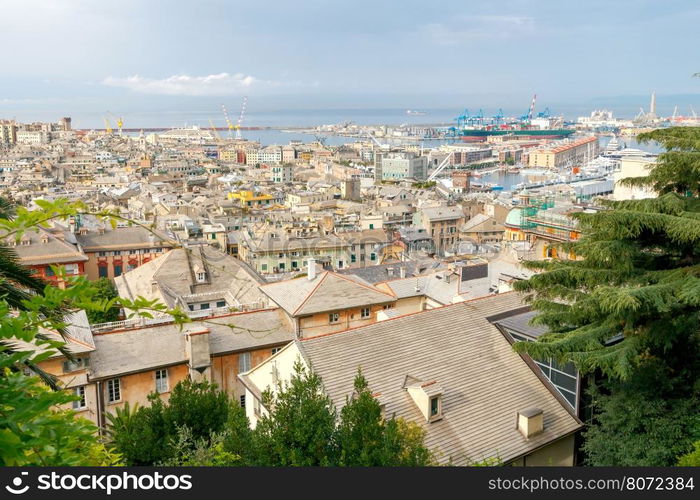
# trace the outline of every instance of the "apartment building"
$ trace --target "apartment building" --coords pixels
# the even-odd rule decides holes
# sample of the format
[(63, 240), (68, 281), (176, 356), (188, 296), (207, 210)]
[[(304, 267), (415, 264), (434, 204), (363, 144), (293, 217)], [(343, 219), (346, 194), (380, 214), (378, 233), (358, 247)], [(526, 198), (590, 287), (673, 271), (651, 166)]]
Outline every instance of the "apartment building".
[(12, 236), (5, 239), (5, 244), (14, 249), (21, 264), (30, 268), (35, 275), (59, 287), (63, 287), (67, 284), (56, 274), (54, 267), (63, 270), (68, 277), (86, 275), (86, 263), (90, 258), (83, 253), (74, 240), (66, 240), (66, 235), (61, 231), (52, 232), (46, 229), (40, 229), (36, 231), (26, 231), (19, 240)]
[[(155, 393), (166, 401), (176, 384), (188, 378), (195, 380), (210, 380), (245, 407), (245, 390), (236, 375), (254, 367), (274, 354), (294, 338), (292, 326), (281, 311), (268, 309), (220, 315), (207, 324), (196, 321), (181, 328), (169, 319), (156, 319), (149, 325), (125, 321), (108, 330), (92, 331), (83, 312), (78, 313), (70, 321), (66, 338), (68, 349), (76, 359), (69, 361), (59, 352), (39, 363), (39, 367), (58, 378), (63, 387), (81, 399), (62, 406), (90, 420), (102, 428), (107, 423), (106, 416), (127, 403), (132, 407), (148, 405), (148, 395)], [(60, 335), (50, 332), (44, 332), (58, 340)], [(263, 336), (253, 333), (261, 330), (267, 333)]]
[(528, 152), (528, 165), (531, 167), (537, 167), (560, 168), (579, 165), (586, 160), (592, 159), (598, 154), (599, 148), (597, 137), (592, 136), (548, 148), (538, 149)]
[(296, 337), (302, 338), (328, 334), (377, 322), (377, 314), (383, 310), (393, 308), (397, 298), (386, 291), (380, 290), (355, 275), (343, 275), (327, 271), (316, 274), (315, 263), (311, 259), (307, 276), (266, 285), (259, 287), (276, 305), (283, 309), (294, 326)]
[(101, 278), (113, 279), (148, 262), (169, 251), (176, 246), (176, 242), (165, 234), (157, 231), (152, 231), (140, 226), (110, 228), (106, 227), (91, 228), (78, 226), (73, 228), (74, 236), (82, 251), (87, 257), (85, 264), (85, 273), (90, 280)]
[(457, 206), (445, 206), (439, 207), (424, 208), (415, 213), (413, 219), (413, 225), (425, 229), (432, 239), (434, 243), (435, 251), (442, 256), (447, 251), (451, 251), (459, 238), (458, 230), (465, 221), (465, 216), (461, 207)]

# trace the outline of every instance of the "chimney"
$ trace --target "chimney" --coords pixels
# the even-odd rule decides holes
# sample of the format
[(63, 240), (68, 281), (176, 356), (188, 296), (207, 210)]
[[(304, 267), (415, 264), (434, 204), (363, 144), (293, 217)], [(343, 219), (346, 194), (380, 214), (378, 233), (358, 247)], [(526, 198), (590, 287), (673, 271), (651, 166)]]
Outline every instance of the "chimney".
[(186, 353), (189, 369), (190, 376), (193, 381), (200, 381), (205, 379), (210, 380), (210, 368), (211, 364), (209, 338), (210, 329), (202, 327), (195, 327), (185, 332), (186, 340)]
[(402, 278), (402, 279), (406, 277), (406, 268), (404, 267), (400, 267), (400, 278)]
[(314, 258), (310, 257), (307, 261), (307, 277), (309, 281), (311, 281), (315, 279), (316, 275), (316, 263)]
[(528, 439), (543, 432), (544, 428), (543, 410), (535, 408), (525, 410), (517, 412), (517, 428), (526, 439)]

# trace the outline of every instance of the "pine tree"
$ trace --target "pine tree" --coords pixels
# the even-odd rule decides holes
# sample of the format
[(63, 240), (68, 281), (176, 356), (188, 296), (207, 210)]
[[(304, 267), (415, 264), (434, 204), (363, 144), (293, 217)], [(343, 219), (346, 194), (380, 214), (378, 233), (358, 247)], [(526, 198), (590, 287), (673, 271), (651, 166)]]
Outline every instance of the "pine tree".
[(700, 128), (669, 128), (644, 135), (640, 139), (657, 141), (668, 149), (651, 168), (648, 177), (627, 180), (630, 185), (650, 185), (661, 195), (657, 198), (626, 201), (604, 201), (605, 209), (593, 214), (586, 213), (576, 214), (583, 233), (581, 240), (568, 246), (581, 260), (527, 262), (527, 266), (544, 272), (516, 284), (516, 289), (527, 293), (534, 309), (540, 311), (534, 323), (546, 325), (552, 333), (533, 343), (516, 343), (516, 349), (538, 357), (552, 357), (560, 361), (573, 361), (584, 374), (597, 369), (614, 378), (627, 379), (643, 361), (655, 358), (663, 359), (668, 352), (688, 350), (696, 354), (700, 305)]
[(583, 434), (585, 441), (583, 447), (588, 465), (614, 465), (661, 466), (674, 465), (681, 454), (690, 452), (700, 433), (700, 385), (698, 381), (700, 364), (700, 128), (668, 128), (641, 135), (640, 140), (658, 142), (667, 149), (649, 169), (649, 176), (623, 180), (626, 185), (651, 187), (659, 195), (655, 198), (626, 201), (602, 201), (604, 209), (593, 214), (577, 214), (583, 235), (580, 241), (567, 245), (580, 259), (568, 261), (528, 262), (526, 266), (543, 272), (516, 284), (516, 289), (526, 292), (538, 314), (533, 322), (549, 327), (551, 332), (536, 342), (515, 344), (515, 349), (538, 358), (552, 357), (561, 362), (572, 361), (583, 374), (596, 373), (601, 387), (590, 390), (592, 419)]

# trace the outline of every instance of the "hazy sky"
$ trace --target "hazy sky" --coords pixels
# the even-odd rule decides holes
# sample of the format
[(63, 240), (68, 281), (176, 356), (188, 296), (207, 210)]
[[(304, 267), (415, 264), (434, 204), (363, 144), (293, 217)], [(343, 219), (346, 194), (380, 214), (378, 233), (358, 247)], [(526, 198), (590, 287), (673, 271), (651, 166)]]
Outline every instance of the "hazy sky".
[(607, 96), (648, 95), (652, 89), (661, 94), (694, 94), (700, 92), (700, 79), (690, 76), (700, 70), (700, 3), (696, 0), (579, 0), (420, 1), (344, 0), (248, 1), (186, 0), (0, 0), (0, 68), (0, 116), (14, 110), (118, 110), (194, 108), (224, 101), (238, 103), (241, 95), (254, 97), (261, 109), (308, 107), (464, 107), (463, 102), (477, 102), (487, 106), (526, 106), (533, 92), (546, 102), (579, 102)]

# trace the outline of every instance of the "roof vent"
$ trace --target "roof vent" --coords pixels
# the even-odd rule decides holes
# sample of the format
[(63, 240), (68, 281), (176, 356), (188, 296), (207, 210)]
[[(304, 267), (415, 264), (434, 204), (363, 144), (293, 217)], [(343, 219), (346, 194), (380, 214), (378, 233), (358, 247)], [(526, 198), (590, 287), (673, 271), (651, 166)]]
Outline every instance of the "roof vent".
[(533, 408), (517, 412), (517, 428), (526, 439), (538, 435), (544, 431), (544, 424), (543, 409)]

